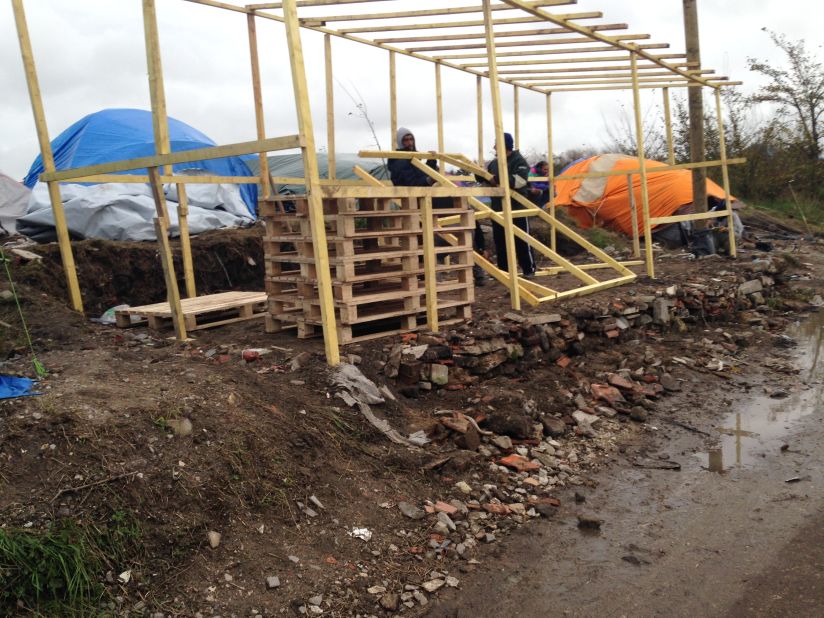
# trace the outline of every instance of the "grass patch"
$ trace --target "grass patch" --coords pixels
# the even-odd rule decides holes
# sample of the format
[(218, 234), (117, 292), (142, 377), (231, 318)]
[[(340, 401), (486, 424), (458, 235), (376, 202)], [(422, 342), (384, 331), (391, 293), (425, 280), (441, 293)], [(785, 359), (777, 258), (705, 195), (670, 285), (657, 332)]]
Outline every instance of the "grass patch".
[(805, 218), (808, 225), (815, 227), (820, 227), (824, 226), (824, 209), (822, 209), (820, 203), (815, 201), (800, 198), (797, 202), (791, 199), (779, 200), (754, 204), (757, 209), (769, 212), (777, 217), (793, 221), (799, 226), (805, 227)]
[(141, 532), (139, 524), (129, 513), (117, 511), (106, 526), (78, 526), (72, 522), (61, 523), (45, 530), (33, 530), (16, 528), (0, 529), (0, 615), (13, 615), (25, 611), (41, 615), (86, 616), (99, 614), (98, 604), (107, 592), (101, 581), (105, 568), (119, 567), (131, 561), (137, 553)]

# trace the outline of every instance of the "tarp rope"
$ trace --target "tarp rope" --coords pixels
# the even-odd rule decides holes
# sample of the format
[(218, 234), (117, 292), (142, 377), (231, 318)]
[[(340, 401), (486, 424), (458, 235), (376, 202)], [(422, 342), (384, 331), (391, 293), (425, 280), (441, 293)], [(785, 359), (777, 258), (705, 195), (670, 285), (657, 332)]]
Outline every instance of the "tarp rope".
[(42, 378), (46, 376), (48, 372), (43, 365), (38, 359), (34, 350), (32, 341), (18, 296), (16, 290), (9, 266), (10, 261), (6, 255), (2, 247), (0, 247), (0, 259), (3, 263), (8, 280), (10, 285), (10, 289), (14, 298), (28, 346), (32, 356), (32, 361), (35, 372), (38, 377)]

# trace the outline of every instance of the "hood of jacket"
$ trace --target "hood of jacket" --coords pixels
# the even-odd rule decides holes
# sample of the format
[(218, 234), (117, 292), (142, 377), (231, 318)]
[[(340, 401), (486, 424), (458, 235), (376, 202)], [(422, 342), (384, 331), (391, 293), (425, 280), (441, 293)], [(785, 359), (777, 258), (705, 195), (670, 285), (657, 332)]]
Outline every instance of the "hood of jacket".
[(403, 139), (407, 135), (414, 135), (410, 129), (403, 127), (399, 127), (396, 133), (396, 148), (399, 150), (406, 150), (402, 143)]

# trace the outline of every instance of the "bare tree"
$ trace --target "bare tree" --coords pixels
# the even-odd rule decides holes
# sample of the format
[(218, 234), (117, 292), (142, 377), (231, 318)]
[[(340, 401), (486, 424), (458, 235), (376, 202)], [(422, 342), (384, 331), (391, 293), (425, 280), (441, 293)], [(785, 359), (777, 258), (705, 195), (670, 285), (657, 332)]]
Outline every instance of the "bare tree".
[(772, 41), (786, 56), (787, 66), (777, 66), (768, 61), (763, 61), (752, 58), (748, 59), (749, 69), (766, 77), (770, 81), (758, 91), (753, 100), (757, 102), (770, 102), (777, 105), (779, 114), (792, 122), (796, 127), (802, 148), (810, 160), (818, 160), (822, 154), (822, 139), (824, 132), (824, 65), (806, 49), (805, 40), (791, 41), (784, 35), (763, 28)]

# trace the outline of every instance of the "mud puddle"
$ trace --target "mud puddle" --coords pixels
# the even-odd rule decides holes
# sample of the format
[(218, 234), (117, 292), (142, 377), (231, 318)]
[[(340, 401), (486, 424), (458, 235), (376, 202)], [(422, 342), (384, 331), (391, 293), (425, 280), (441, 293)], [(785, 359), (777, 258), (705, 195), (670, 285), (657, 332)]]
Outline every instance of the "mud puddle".
[(765, 452), (781, 446), (788, 451), (789, 445), (780, 444), (797, 421), (815, 411), (824, 398), (824, 364), (820, 364), (819, 360), (824, 352), (824, 313), (817, 313), (795, 324), (788, 329), (784, 341), (799, 370), (797, 375), (789, 375), (784, 383), (774, 388), (766, 387), (769, 393), (755, 396), (719, 422), (714, 431), (719, 439), (705, 452), (697, 454), (703, 468), (719, 473), (753, 465), (764, 458)]

